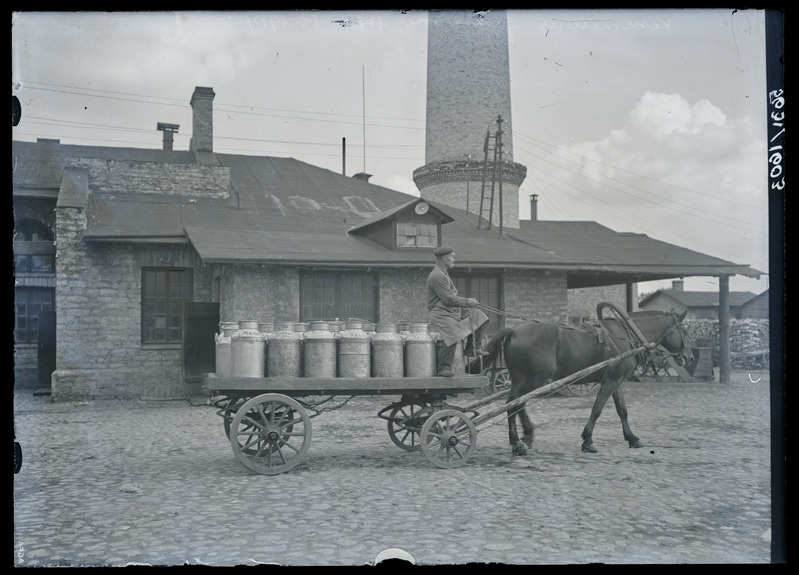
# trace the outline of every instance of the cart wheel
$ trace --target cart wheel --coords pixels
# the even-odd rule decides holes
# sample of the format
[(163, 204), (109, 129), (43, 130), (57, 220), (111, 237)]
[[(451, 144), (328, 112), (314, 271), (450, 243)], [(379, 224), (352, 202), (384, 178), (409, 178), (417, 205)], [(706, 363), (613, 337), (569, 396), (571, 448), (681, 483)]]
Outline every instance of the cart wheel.
[(497, 371), (494, 375), (492, 381), (493, 393), (497, 393), (511, 388), (511, 380), (509, 375), (509, 371), (505, 368), (504, 368)]
[(574, 383), (567, 385), (556, 392), (561, 395), (572, 397), (588, 395), (593, 391), (598, 382), (585, 382), (583, 383)]
[(219, 415), (223, 417), (223, 423), (226, 436), (229, 438), (230, 434), (231, 424), (236, 413), (241, 406), (246, 402), (247, 398), (236, 398), (234, 399), (230, 399), (225, 407), (219, 411)]
[(471, 456), (476, 446), (477, 430), (473, 423), (463, 412), (453, 409), (444, 409), (433, 414), (425, 421), (421, 431), (421, 447), (424, 454), (431, 463), (440, 468), (457, 468), (465, 464)]
[(423, 403), (412, 401), (408, 401), (400, 404), (393, 408), (387, 418), (388, 433), (393, 442), (399, 447), (407, 451), (417, 451), (422, 448), (419, 439), (419, 433), (424, 422), (431, 412), (429, 408)]
[(303, 460), (309, 448), (311, 440), (311, 425), (310, 418), (300, 403), (284, 395), (267, 393), (248, 400), (237, 411), (230, 425), (230, 441), (236, 457), (245, 467), (262, 474), (275, 475), (288, 471)]

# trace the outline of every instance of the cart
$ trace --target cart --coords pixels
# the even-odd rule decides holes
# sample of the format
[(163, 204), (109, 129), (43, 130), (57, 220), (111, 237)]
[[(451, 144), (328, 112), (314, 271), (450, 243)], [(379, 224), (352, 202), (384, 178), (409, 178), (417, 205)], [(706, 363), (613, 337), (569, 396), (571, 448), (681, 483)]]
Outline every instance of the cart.
[(471, 394), (486, 389), (489, 379), (481, 375), (462, 375), (449, 378), (433, 377), (308, 378), (304, 377), (218, 377), (207, 375), (203, 385), (204, 393), (211, 397), (223, 421), (224, 429), (238, 461), (250, 470), (267, 475), (276, 475), (290, 470), (305, 459), (312, 439), (311, 419), (326, 411), (343, 406), (349, 399), (339, 404), (327, 405), (334, 397), (373, 396), (399, 396), (398, 400), (391, 403), (376, 415), (387, 421), (388, 433), (393, 442), (405, 451), (422, 450), (420, 435), (423, 424), (431, 415), (440, 411), (451, 410), (476, 416), (476, 412), (449, 404), (446, 400), (459, 394)]
[[(598, 307), (598, 316), (602, 318), (602, 310), (609, 309), (628, 325), (641, 344), (627, 351), (534, 390), (481, 414), (476, 409), (507, 398), (511, 390), (506, 388), (462, 407), (445, 402), (448, 397), (490, 389), (490, 378), (484, 375), (461, 375), (449, 378), (437, 377), (308, 378), (302, 377), (207, 377), (203, 387), (207, 395), (213, 396), (236, 458), (246, 467), (261, 474), (274, 475), (290, 470), (305, 459), (311, 442), (311, 418), (327, 410), (322, 404), (336, 396), (397, 395), (401, 398), (380, 411), (377, 415), (387, 421), (389, 435), (395, 444), (406, 451), (421, 451), (432, 464), (440, 468), (462, 467), (474, 454), (479, 425), (519, 407), (531, 399), (558, 392), (590, 374), (629, 358), (653, 351), (657, 345), (647, 341), (628, 316), (613, 304), (602, 302)], [(309, 402), (307, 397), (329, 396), (321, 402)]]

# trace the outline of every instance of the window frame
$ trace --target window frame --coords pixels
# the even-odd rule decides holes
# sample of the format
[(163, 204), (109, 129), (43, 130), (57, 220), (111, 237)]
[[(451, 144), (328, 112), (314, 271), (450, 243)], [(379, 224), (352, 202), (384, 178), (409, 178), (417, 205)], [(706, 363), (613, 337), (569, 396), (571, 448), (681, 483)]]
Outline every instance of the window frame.
[[(318, 320), (345, 320), (351, 317), (361, 319), (368, 322), (379, 323), (379, 311), (380, 277), (378, 273), (373, 271), (334, 268), (325, 269), (301, 269), (299, 276), (299, 321), (304, 322)], [(368, 299), (360, 299), (366, 305), (371, 305), (371, 313), (365, 313), (363, 309), (357, 315), (353, 313), (352, 305), (357, 296), (350, 297), (348, 303), (346, 295), (356, 293), (350, 288), (357, 287), (352, 284), (356, 277), (360, 275), (360, 293), (368, 289), (371, 282), (371, 294)], [(307, 301), (315, 296), (331, 297), (332, 290), (332, 300)], [(308, 281), (313, 281), (314, 285), (309, 285)], [(318, 311), (322, 307), (325, 311)], [(350, 306), (349, 311), (345, 307)]]
[[(183, 303), (193, 301), (194, 281), (193, 268), (183, 267), (166, 267), (150, 266), (141, 268), (140, 329), (141, 345), (171, 345), (182, 344), (185, 326), (183, 320)], [(164, 293), (160, 296), (156, 294), (148, 295), (150, 289)], [(163, 339), (155, 337), (156, 333), (163, 333)], [(148, 278), (152, 274), (154, 278)]]
[[(400, 218), (394, 222), (393, 231), (393, 243), (396, 249), (407, 249), (411, 250), (428, 249), (432, 249), (438, 247), (440, 243), (441, 232), (439, 223), (428, 220), (417, 220)], [(400, 245), (399, 240), (401, 226), (412, 226), (416, 228), (417, 233), (409, 235), (408, 233), (402, 234), (404, 238), (414, 238), (414, 243)], [(419, 231), (422, 226), (427, 227), (433, 234), (422, 235)], [(419, 238), (423, 237), (428, 238), (427, 245), (419, 245)]]
[[(55, 310), (55, 288), (35, 286), (15, 286), (14, 317), (14, 343), (22, 345), (29, 344), (37, 344), (39, 337), (38, 323), (40, 311), (51, 311)], [(49, 296), (50, 302), (31, 302), (31, 296), (34, 294), (45, 294)], [(25, 327), (19, 327), (19, 320), (21, 316), (19, 310), (20, 305), (25, 305)], [(24, 338), (18, 338), (18, 332), (24, 331)], [(35, 337), (31, 334), (35, 332)]]

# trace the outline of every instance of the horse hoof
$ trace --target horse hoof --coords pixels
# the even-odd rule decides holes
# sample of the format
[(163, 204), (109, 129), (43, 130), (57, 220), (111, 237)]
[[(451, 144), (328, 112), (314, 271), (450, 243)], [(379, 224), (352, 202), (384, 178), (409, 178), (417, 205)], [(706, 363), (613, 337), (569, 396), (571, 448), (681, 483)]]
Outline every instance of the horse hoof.
[(522, 444), (520, 443), (515, 446), (514, 447), (512, 451), (513, 454), (519, 456), (523, 456), (527, 454), (527, 448)]
[(595, 453), (598, 451), (596, 447), (592, 444), (583, 444), (582, 447), (582, 451), (584, 452)]
[(636, 441), (632, 442), (629, 443), (629, 447), (632, 448), (641, 448), (645, 446), (639, 441), (637, 439)]

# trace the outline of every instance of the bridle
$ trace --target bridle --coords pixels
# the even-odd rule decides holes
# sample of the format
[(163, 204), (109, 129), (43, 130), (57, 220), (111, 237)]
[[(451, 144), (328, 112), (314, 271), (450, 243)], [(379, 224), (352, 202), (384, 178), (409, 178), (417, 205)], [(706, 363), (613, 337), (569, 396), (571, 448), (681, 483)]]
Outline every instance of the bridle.
[(684, 329), (682, 329), (682, 322), (678, 321), (674, 314), (672, 312), (670, 315), (675, 324), (671, 326), (660, 335), (655, 342), (656, 349), (666, 349), (660, 345), (672, 331), (676, 330), (680, 338), (680, 352), (671, 352), (667, 350), (665, 351), (672, 356), (679, 365), (684, 366), (687, 362), (687, 356), (685, 352), (691, 349), (690, 340)]

